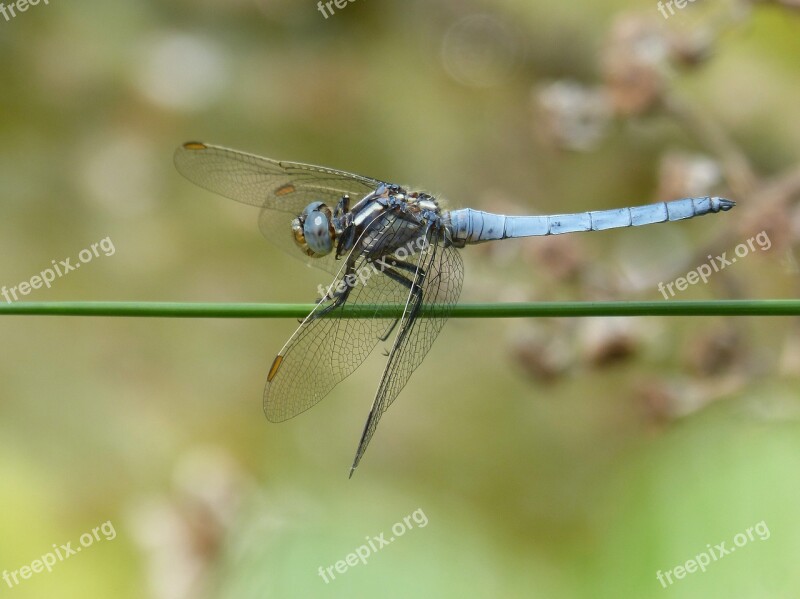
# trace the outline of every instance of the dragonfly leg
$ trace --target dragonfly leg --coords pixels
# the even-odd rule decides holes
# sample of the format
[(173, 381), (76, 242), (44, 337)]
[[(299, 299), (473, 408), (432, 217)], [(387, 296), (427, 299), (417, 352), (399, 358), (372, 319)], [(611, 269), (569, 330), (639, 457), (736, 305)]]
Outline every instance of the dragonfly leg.
[[(408, 272), (413, 275), (417, 273), (418, 267), (416, 264), (396, 259), (391, 259), (391, 261), (385, 259), (385, 263), (392, 267), (399, 268)], [(424, 276), (424, 271), (420, 268), (419, 270), (420, 274)]]
[(352, 287), (348, 286), (341, 292), (335, 292), (332, 297), (328, 298), (333, 300), (333, 303), (323, 308), (317, 313), (314, 316), (315, 319), (320, 317), (339, 307), (346, 302)]
[(352, 249), (356, 231), (355, 227), (352, 223), (346, 227), (338, 240), (336, 248), (336, 258), (338, 259)]
[[(411, 280), (391, 268), (384, 268), (383, 273), (389, 278), (410, 290), (412, 289), (413, 285)], [(394, 321), (384, 334), (379, 337), (379, 340), (383, 342), (387, 340), (400, 321), (400, 317), (394, 319)]]
[[(415, 285), (412, 280), (391, 268), (386, 268), (383, 272), (386, 276), (407, 288), (415, 297), (419, 296), (421, 299), (421, 289), (420, 285)], [(399, 261), (392, 265), (414, 273), (419, 273), (420, 280), (423, 280), (425, 275), (424, 271), (415, 265)], [(401, 317), (397, 317), (387, 331), (379, 338), (382, 342), (387, 340), (400, 321)], [(417, 316), (415, 311), (414, 316)]]
[[(347, 300), (354, 286), (347, 281), (355, 279), (354, 273), (355, 269), (352, 263), (348, 263), (344, 274), (337, 285), (337, 290), (332, 293), (329, 291), (327, 295), (317, 302), (319, 304), (327, 300), (333, 300), (331, 304), (314, 313), (313, 319), (321, 317), (344, 304)], [(343, 284), (345, 288), (340, 291), (339, 288)]]
[(339, 201), (334, 211), (334, 217), (339, 218), (350, 210), (350, 198), (349, 194), (344, 194)]

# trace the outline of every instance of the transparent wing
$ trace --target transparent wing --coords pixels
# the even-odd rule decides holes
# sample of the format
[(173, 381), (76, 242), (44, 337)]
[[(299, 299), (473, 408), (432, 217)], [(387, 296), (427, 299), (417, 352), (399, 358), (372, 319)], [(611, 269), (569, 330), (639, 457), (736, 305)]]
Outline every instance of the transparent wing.
[[(361, 460), (383, 414), (396, 398), (408, 381), (413, 372), (422, 362), (449, 316), (459, 297), (463, 281), (463, 264), (456, 248), (452, 246), (444, 247), (444, 231), (433, 233), (426, 251), (420, 254), (414, 286), (422, 291), (408, 293), (406, 306), (375, 398), (359, 443), (351, 470), (351, 475)], [(424, 318), (418, 317), (418, 310), (423, 304), (431, 312)]]
[(177, 170), (186, 178), (199, 186), (233, 200), (260, 207), (259, 228), (266, 238), (288, 253), (313, 265), (336, 273), (342, 264), (332, 255), (316, 259), (305, 256), (294, 244), (290, 223), (311, 201), (322, 201), (334, 208), (344, 194), (349, 194), (355, 202), (375, 189), (382, 182), (366, 177), (325, 167), (285, 161), (278, 161), (222, 147), (196, 142), (189, 142), (176, 149), (174, 160)]
[[(381, 338), (385, 338), (395, 324), (396, 318), (355, 318), (347, 317), (359, 306), (403, 306), (408, 296), (408, 288), (386, 274), (395, 270), (386, 267), (390, 262), (372, 262), (364, 255), (351, 254), (347, 259), (350, 269), (343, 267), (332, 284), (332, 290), (343, 282), (349, 271), (356, 275), (357, 281), (345, 303), (331, 310), (327, 317), (318, 319), (318, 313), (333, 306), (332, 299), (320, 304), (301, 324), (275, 359), (264, 392), (264, 410), (269, 421), (280, 422), (293, 417), (312, 407), (324, 397), (341, 381), (352, 373), (367, 357)], [(391, 244), (397, 230), (393, 225), (393, 218), (380, 218), (380, 231), (374, 226), (368, 227), (370, 234), (378, 234), (379, 243)]]

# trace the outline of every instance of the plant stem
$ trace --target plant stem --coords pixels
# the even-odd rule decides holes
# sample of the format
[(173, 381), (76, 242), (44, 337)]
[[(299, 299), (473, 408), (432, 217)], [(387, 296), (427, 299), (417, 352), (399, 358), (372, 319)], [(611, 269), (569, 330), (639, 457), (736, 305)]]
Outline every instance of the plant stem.
[[(449, 316), (453, 318), (515, 318), (538, 317), (661, 316), (800, 316), (800, 300), (787, 299), (777, 300), (765, 300), (594, 302), (541, 302), (494, 304), (463, 304), (454, 306)], [(7, 315), (187, 318), (304, 318), (314, 308), (313, 304), (210, 303), (164, 302), (25, 302), (0, 305), (0, 316)], [(402, 306), (348, 306), (345, 314), (332, 313), (337, 317), (398, 317), (402, 312)], [(431, 316), (430, 306), (423, 306), (421, 317)]]

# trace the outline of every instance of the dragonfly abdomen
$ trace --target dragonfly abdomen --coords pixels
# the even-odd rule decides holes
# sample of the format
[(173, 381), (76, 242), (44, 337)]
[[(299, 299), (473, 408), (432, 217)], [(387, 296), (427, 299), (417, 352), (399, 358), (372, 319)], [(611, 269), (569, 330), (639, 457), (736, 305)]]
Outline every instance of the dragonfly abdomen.
[(735, 204), (731, 200), (715, 197), (684, 199), (641, 206), (561, 215), (519, 216), (499, 215), (471, 209), (454, 210), (449, 213), (449, 223), (455, 244), (471, 244), (494, 240), (521, 237), (553, 235), (574, 232), (603, 230), (681, 220), (716, 212), (730, 210)]

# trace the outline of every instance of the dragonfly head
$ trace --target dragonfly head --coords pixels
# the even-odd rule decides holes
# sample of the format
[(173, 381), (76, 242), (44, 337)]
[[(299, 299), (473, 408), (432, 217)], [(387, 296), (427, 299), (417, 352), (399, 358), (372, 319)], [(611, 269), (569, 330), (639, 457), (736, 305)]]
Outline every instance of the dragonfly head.
[(317, 201), (309, 204), (298, 217), (292, 221), (292, 231), (295, 242), (309, 257), (321, 257), (331, 253), (336, 235), (331, 211), (323, 202)]

